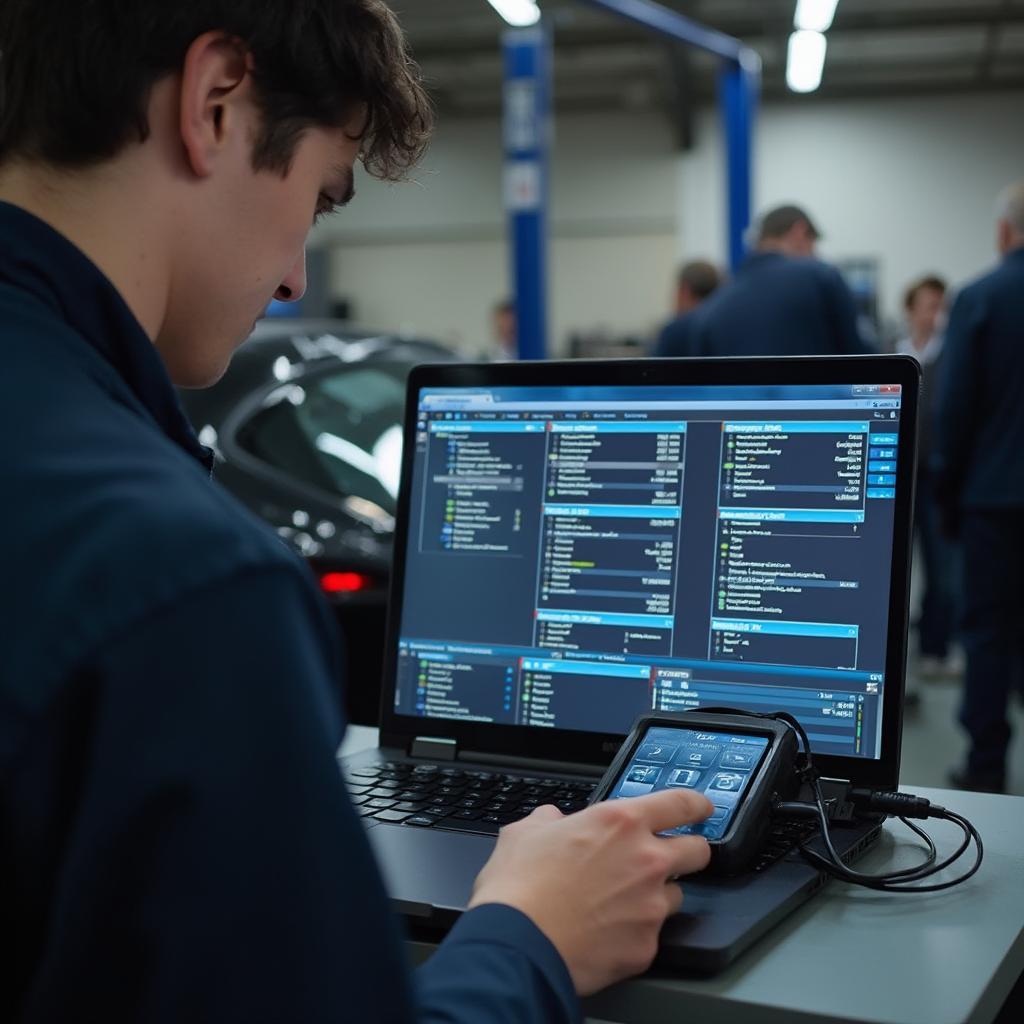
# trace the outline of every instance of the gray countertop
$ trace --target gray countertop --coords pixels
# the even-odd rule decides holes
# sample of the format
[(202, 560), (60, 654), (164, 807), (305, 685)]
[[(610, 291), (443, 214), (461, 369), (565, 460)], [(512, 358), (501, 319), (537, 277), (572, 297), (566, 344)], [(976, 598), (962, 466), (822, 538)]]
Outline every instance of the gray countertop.
[[(966, 883), (946, 892), (918, 895), (871, 892), (833, 881), (724, 972), (709, 980), (650, 975), (621, 984), (587, 1001), (587, 1014), (604, 1021), (687, 1024), (865, 1021), (893, 1024), (961, 1024), (992, 1021), (1024, 967), (1024, 798), (921, 789), (916, 793), (966, 816), (979, 829), (986, 848), (982, 869)], [(888, 821), (879, 844), (857, 864), (858, 870), (873, 871), (908, 866), (920, 857), (918, 841), (899, 821)], [(931, 820), (923, 824), (937, 842), (940, 857), (955, 847), (961, 832), (949, 823)], [(346, 739), (345, 754), (376, 742), (376, 730), (353, 728)], [(934, 882), (960, 873), (974, 858), (969, 854)], [(429, 948), (415, 943), (418, 958)]]

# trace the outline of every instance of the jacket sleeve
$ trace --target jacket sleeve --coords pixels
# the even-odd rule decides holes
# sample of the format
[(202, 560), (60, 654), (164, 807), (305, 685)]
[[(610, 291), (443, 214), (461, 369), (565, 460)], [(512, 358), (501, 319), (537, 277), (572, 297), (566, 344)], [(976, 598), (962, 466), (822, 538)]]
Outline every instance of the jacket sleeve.
[(476, 1024), (518, 1024), (522, 1022), (550, 1022), (554, 1024), (574, 1024), (582, 1019), (579, 1002), (564, 962), (550, 942), (524, 914), (510, 907), (496, 904), (478, 907), (463, 916), (428, 962), (417, 971), (419, 1005), (417, 1024), (446, 1024), (464, 1021)]
[[(200, 589), (144, 621), (104, 652), (90, 671), (95, 695), (88, 721), (82, 723), (78, 775), (43, 962), (26, 1001), (25, 1021), (67, 1019), (248, 1022), (414, 1022), (418, 1017), (409, 966), (365, 833), (348, 799), (334, 754), (342, 735), (332, 623), (298, 565), (252, 569)], [(477, 1022), (497, 991), (521, 987), (516, 1014), (494, 1020), (565, 1020), (547, 1009), (557, 1004), (555, 954), (521, 922), (493, 935), (483, 911), (468, 916), (463, 930), (432, 971), (434, 995), (420, 1012), (424, 1021)], [(458, 986), (459, 999), (445, 997)]]

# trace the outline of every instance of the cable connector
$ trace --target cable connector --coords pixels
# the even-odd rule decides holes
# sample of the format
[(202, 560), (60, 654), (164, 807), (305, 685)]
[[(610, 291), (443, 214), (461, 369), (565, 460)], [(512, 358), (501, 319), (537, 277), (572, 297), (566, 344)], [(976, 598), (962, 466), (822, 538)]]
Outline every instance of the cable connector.
[(780, 801), (773, 804), (772, 808), (773, 814), (779, 817), (820, 819), (819, 811), (817, 806), (811, 803), (791, 801)]
[(849, 792), (849, 798), (859, 809), (903, 817), (925, 819), (931, 817), (941, 817), (946, 814), (946, 809), (932, 803), (925, 798), (899, 792), (882, 792), (865, 789), (852, 788)]

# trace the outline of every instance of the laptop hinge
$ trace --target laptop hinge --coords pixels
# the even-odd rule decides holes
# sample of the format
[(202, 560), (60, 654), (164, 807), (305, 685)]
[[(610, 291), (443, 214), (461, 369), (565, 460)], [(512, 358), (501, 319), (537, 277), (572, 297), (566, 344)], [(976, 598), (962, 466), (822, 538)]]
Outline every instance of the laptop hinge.
[(409, 748), (409, 755), (418, 758), (423, 758), (434, 761), (454, 761), (458, 752), (456, 740), (449, 738), (427, 737), (414, 737)]
[(498, 755), (486, 752), (465, 750), (459, 753), (459, 759), (476, 762), (481, 764), (507, 767), (526, 770), (535, 773), (551, 772), (599, 777), (605, 772), (606, 766), (575, 762), (568, 762), (510, 755)]

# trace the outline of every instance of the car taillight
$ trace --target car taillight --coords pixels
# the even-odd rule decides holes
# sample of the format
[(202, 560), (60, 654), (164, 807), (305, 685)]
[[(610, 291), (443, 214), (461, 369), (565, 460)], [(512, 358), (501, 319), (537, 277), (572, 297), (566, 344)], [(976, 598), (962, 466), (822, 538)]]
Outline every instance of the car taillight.
[(373, 584), (373, 578), (362, 573), (352, 572), (328, 572), (320, 575), (320, 584), (323, 591), (330, 594), (353, 593), (370, 588)]

